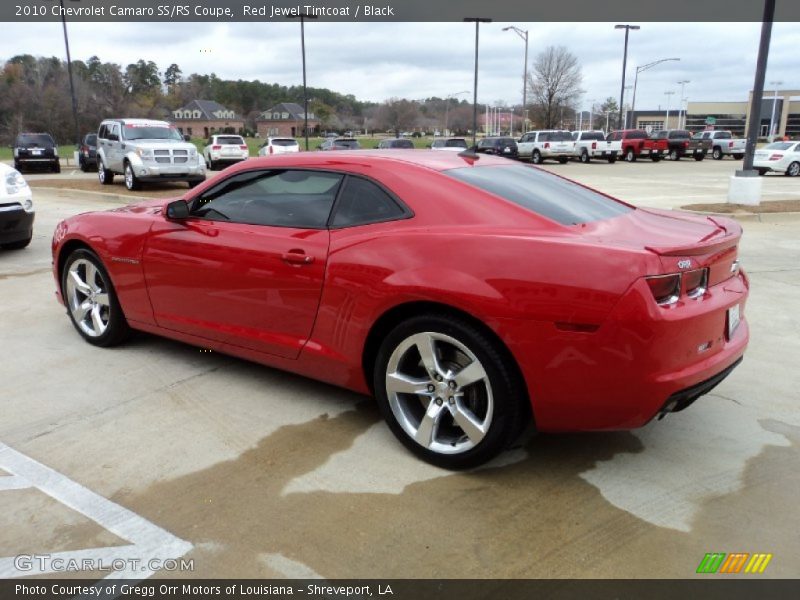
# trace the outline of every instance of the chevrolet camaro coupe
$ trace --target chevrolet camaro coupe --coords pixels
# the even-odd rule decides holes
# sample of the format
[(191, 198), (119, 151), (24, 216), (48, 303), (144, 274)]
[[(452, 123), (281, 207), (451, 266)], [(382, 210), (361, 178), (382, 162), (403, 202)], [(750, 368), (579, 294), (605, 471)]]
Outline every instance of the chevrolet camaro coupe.
[(374, 396), (391, 430), (409, 450), (431, 463), (450, 469), (471, 468), (488, 460), (531, 431), (627, 430), (688, 406), (726, 377), (742, 358), (750, 335), (744, 313), (749, 284), (737, 257), (741, 228), (732, 220), (636, 207), (538, 168), (487, 155), (397, 150), (368, 152), (303, 153), (254, 159), (230, 168), (176, 200), (158, 200), (70, 217), (56, 226), (52, 247), (57, 294), (77, 332), (89, 343), (107, 347), (122, 342), (132, 330), (148, 332), (275, 367)]

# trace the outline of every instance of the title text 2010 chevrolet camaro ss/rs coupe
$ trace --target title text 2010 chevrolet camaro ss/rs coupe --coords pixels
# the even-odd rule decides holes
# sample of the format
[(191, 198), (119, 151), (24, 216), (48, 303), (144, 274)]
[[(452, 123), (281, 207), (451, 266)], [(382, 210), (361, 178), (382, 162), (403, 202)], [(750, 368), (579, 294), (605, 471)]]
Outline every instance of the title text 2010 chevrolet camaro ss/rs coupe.
[(400, 441), (423, 459), (447, 468), (468, 468), (484, 462), (514, 442), (524, 430), (569, 431), (629, 429), (686, 406), (722, 380), (740, 362), (750, 334), (743, 314), (749, 285), (736, 257), (742, 229), (732, 220), (637, 208), (542, 170), (495, 157), (407, 150), (282, 155), (243, 162), (174, 201), (157, 200), (68, 218), (57, 226), (52, 245), (58, 294), (79, 334), (95, 346), (120, 343), (132, 329), (150, 332), (294, 372), (376, 397), (384, 417)]

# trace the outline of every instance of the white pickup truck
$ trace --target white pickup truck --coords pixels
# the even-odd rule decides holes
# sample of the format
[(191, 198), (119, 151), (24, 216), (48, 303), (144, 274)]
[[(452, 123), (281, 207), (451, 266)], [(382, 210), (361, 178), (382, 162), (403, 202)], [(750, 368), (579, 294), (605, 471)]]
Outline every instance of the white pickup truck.
[(574, 154), (575, 146), (571, 132), (560, 130), (527, 131), (517, 142), (518, 150), (518, 158), (523, 159), (528, 159), (535, 164), (540, 164), (546, 159), (554, 159), (563, 164), (567, 162)]
[(622, 146), (622, 141), (606, 141), (605, 134), (601, 131), (577, 131), (572, 133), (572, 137), (575, 143), (574, 156), (578, 158), (582, 163), (587, 163), (595, 158), (604, 159), (613, 164), (621, 154)]
[(746, 144), (746, 139), (735, 139), (730, 131), (724, 130), (712, 130), (698, 132), (693, 136), (695, 139), (708, 140), (712, 141), (711, 155), (716, 160), (721, 160), (725, 155), (729, 155), (737, 160), (741, 160), (745, 154)]

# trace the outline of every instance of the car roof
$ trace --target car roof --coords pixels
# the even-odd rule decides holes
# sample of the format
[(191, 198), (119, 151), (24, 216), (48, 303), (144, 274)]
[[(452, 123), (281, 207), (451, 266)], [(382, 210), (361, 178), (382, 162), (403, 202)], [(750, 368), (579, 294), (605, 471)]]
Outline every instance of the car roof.
[(478, 157), (461, 157), (458, 153), (411, 149), (377, 150), (363, 151), (336, 151), (334, 156), (326, 152), (306, 152), (275, 155), (268, 157), (253, 158), (228, 169), (244, 169), (277, 167), (326, 168), (339, 169), (348, 165), (359, 166), (382, 166), (391, 168), (399, 163), (440, 171), (473, 165), (478, 166), (505, 165), (516, 164), (506, 159), (483, 154)]
[(116, 122), (124, 124), (137, 125), (146, 125), (171, 126), (171, 124), (165, 121), (157, 119), (129, 118), (114, 118), (110, 119), (106, 119), (102, 122)]

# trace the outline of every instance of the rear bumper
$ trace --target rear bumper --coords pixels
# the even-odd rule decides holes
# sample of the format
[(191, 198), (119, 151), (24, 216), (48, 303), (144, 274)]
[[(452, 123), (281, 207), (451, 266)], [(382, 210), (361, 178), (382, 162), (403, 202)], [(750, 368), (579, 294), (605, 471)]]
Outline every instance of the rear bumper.
[(741, 357), (732, 364), (708, 379), (671, 395), (667, 400), (658, 413), (659, 419), (669, 413), (682, 411), (700, 397), (710, 392), (730, 374), (741, 362)]
[(8, 208), (4, 207), (0, 208), (0, 244), (5, 244), (23, 241), (29, 239), (32, 235), (35, 212), (27, 213), (20, 205), (19, 208)]
[[(542, 431), (579, 431), (632, 429), (646, 424), (677, 398), (684, 406), (712, 388), (706, 383), (721, 381), (742, 358), (749, 339), (749, 330), (744, 310), (748, 292), (745, 277), (741, 274), (709, 288), (703, 299), (683, 301), (671, 309), (655, 305), (645, 282), (641, 279), (627, 291), (595, 332), (565, 331), (548, 322), (512, 320), (491, 323), (516, 358), (527, 384), (537, 428)], [(729, 339), (727, 333), (727, 310), (738, 304), (742, 320)]]

